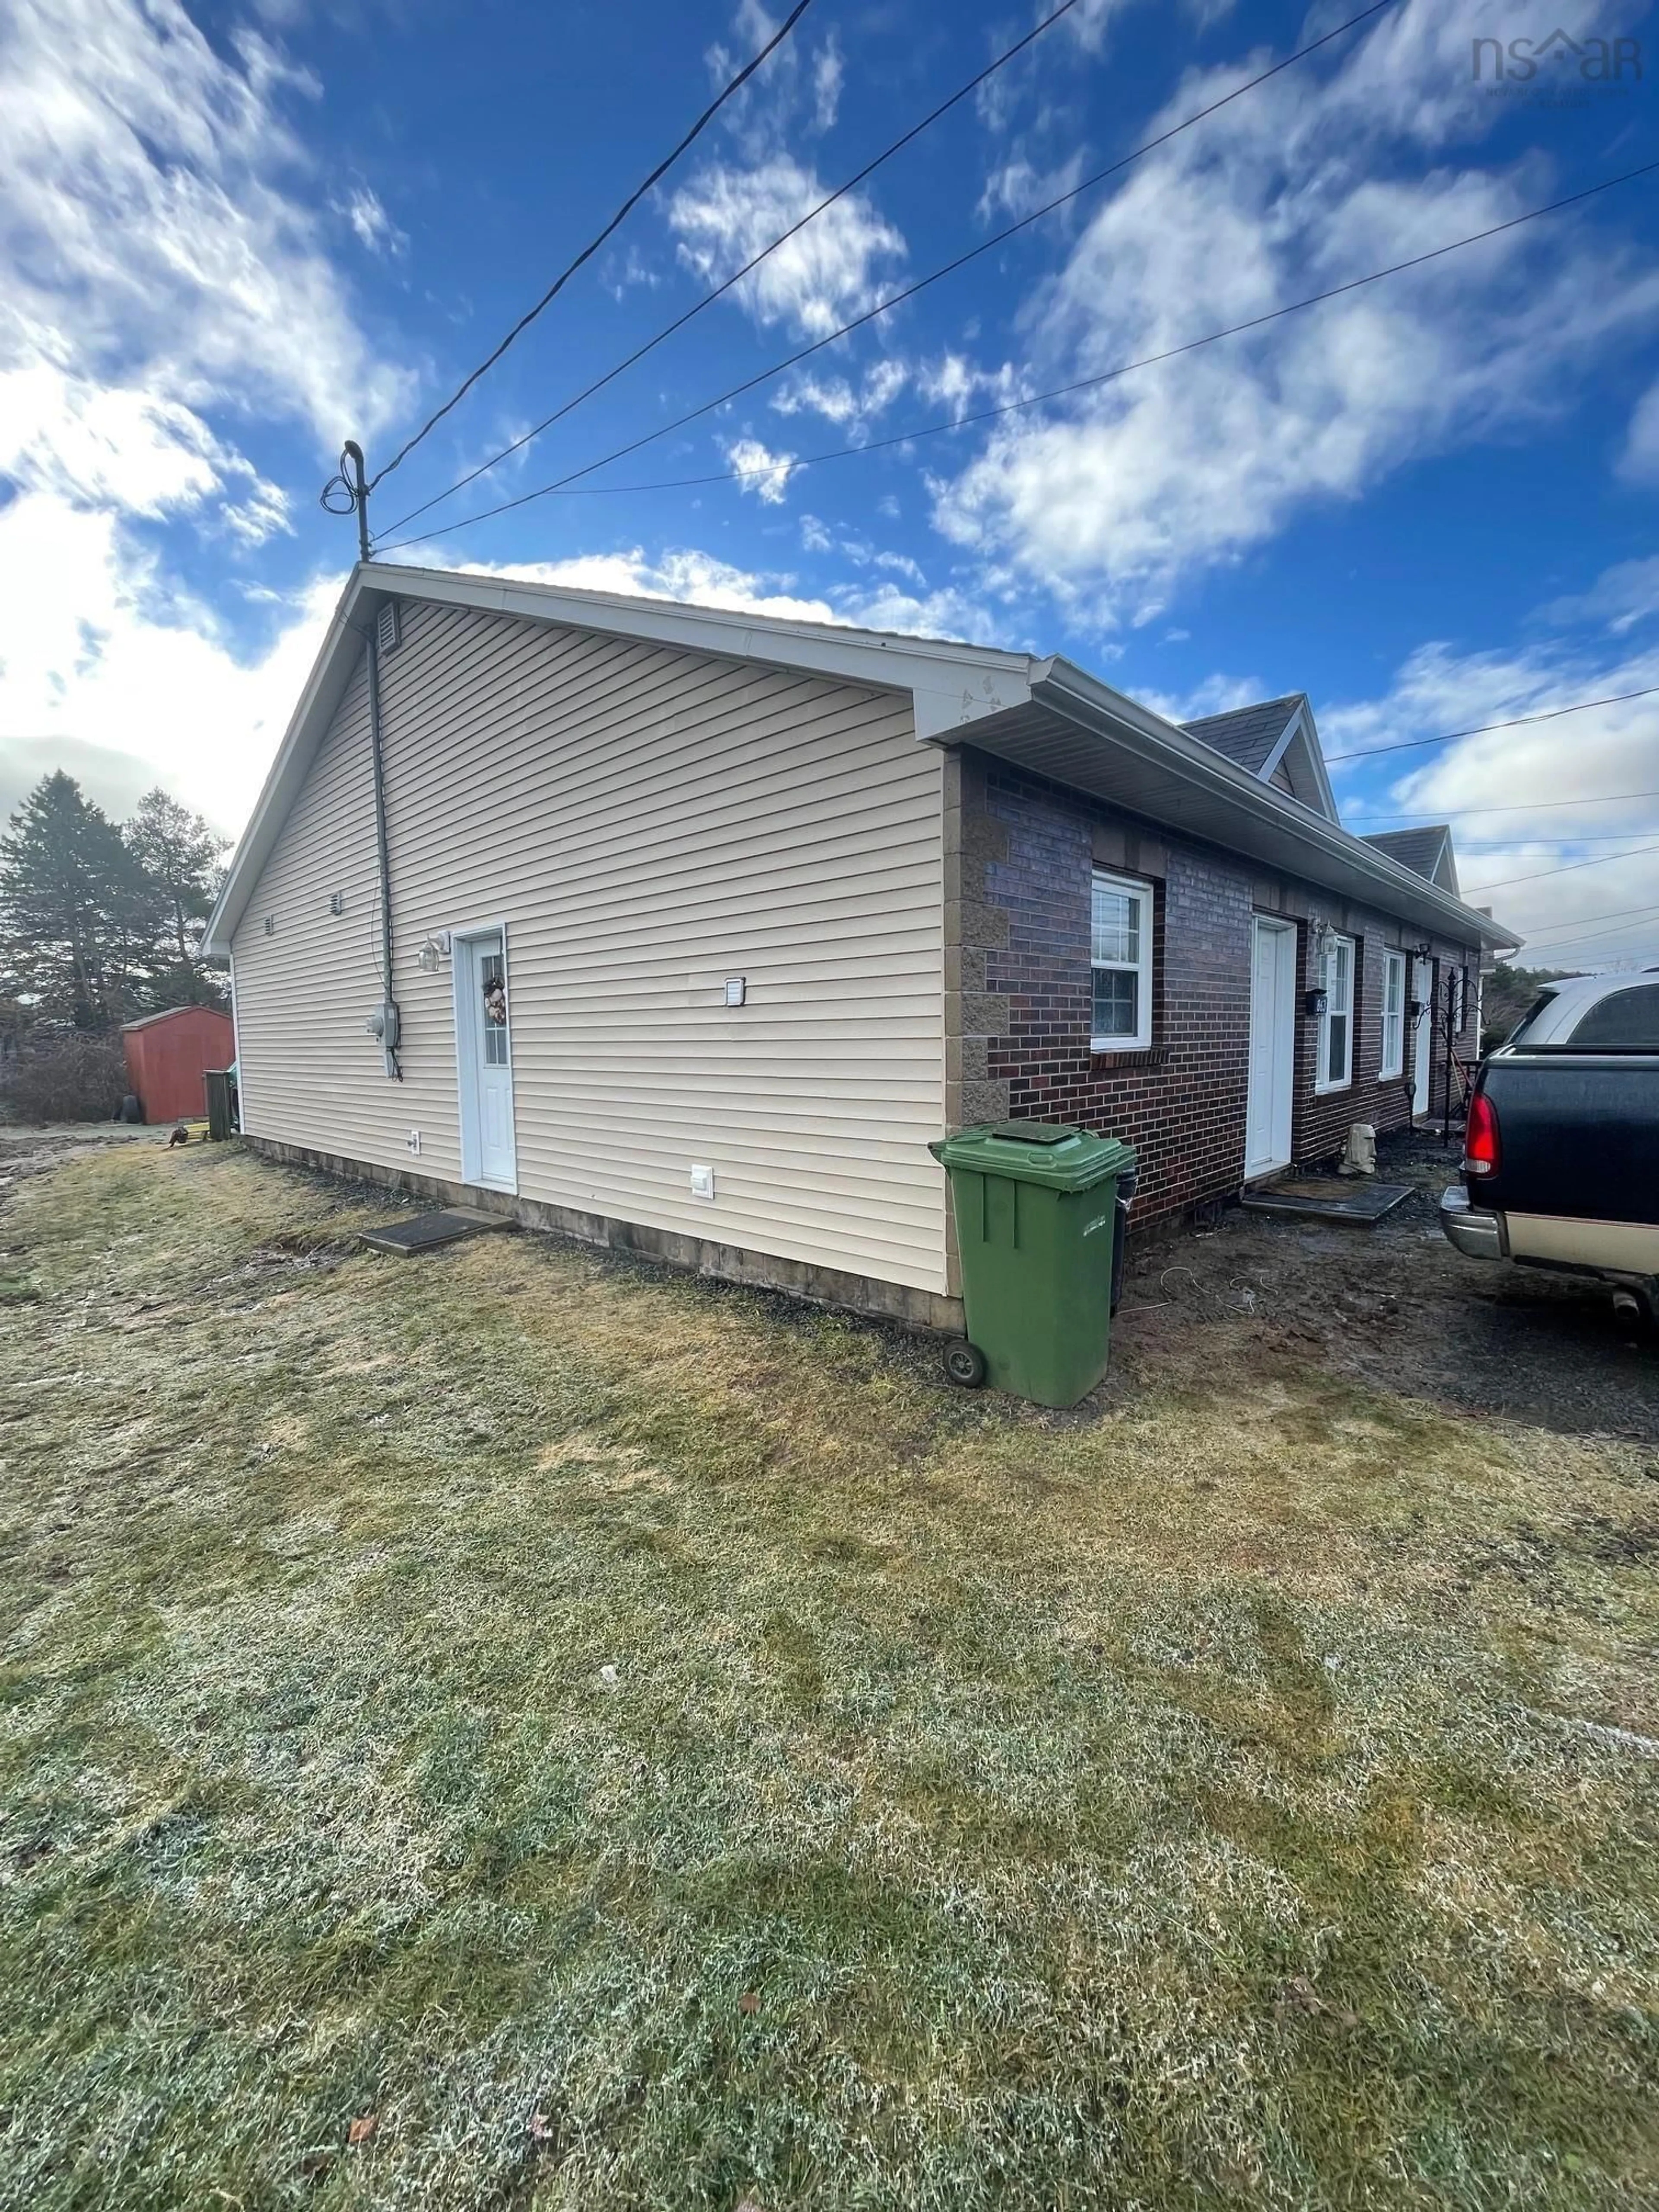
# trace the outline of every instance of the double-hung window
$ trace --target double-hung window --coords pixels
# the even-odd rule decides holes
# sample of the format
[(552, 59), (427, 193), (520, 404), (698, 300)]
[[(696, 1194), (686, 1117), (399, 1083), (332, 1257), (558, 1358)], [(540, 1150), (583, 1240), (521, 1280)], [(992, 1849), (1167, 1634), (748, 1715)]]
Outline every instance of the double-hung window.
[(1328, 939), (1323, 962), (1324, 1009), (1319, 1020), (1318, 1057), (1316, 1088), (1322, 1091), (1344, 1088), (1351, 1082), (1355, 941), (1346, 936), (1333, 935)]
[(1097, 1051), (1122, 1051), (1149, 1048), (1152, 1042), (1152, 979), (1153, 896), (1150, 884), (1096, 871), (1091, 884), (1091, 1046)]
[(1404, 954), (1390, 951), (1384, 955), (1383, 991), (1379, 1075), (1382, 1079), (1397, 1078), (1403, 1074), (1404, 1059), (1406, 962)]

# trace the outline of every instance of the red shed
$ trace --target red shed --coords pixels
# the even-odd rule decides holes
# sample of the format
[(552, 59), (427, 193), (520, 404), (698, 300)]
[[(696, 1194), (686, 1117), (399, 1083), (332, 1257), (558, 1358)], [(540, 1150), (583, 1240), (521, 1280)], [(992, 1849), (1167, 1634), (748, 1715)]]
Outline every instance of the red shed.
[(228, 1013), (210, 1007), (192, 1006), (167, 1010), (124, 1025), (122, 1032), (130, 1083), (140, 1103), (143, 1119), (148, 1124), (202, 1117), (205, 1111), (204, 1071), (229, 1067), (235, 1052), (233, 1023)]

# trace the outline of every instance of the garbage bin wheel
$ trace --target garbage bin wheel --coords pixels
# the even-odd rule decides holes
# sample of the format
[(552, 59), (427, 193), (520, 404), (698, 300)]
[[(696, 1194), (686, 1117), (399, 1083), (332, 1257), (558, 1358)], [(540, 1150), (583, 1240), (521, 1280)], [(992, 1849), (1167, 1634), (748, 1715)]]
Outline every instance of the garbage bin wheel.
[(970, 1389), (981, 1388), (986, 1380), (987, 1364), (983, 1354), (969, 1341), (953, 1341), (947, 1346), (944, 1357), (945, 1371), (950, 1382), (960, 1388)]

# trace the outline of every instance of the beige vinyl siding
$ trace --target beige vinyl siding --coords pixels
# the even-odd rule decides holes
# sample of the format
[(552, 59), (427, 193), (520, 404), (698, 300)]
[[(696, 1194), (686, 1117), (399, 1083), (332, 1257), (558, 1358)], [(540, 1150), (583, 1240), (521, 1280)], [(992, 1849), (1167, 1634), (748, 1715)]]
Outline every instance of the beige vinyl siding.
[[(521, 1196), (938, 1292), (945, 1290), (943, 1180), (925, 1145), (944, 1127), (942, 775), (939, 754), (915, 743), (908, 697), (541, 622), (412, 601), (403, 604), (404, 642), (382, 661), (396, 990), (404, 1015), (403, 1085), (387, 1082), (363, 1022), (376, 1000), (373, 821), (365, 681), (355, 677), (234, 937), (246, 1118), (251, 1133), (388, 1166), (410, 1164), (407, 1132), (419, 1128), (422, 1172), (461, 1176), (452, 969), (423, 974), (416, 957), (428, 933), (500, 921), (507, 927), (519, 1189)], [(690, 1198), (692, 1163), (714, 1167), (716, 1203)], [(748, 1004), (727, 1010), (722, 985), (732, 974), (747, 978)]]

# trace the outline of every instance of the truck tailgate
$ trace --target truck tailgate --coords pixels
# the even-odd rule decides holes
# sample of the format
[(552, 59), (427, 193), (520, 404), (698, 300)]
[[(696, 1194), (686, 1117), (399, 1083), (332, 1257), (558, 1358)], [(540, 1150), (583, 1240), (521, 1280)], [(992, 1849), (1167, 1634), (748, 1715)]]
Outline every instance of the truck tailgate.
[(1502, 1148), (1498, 1173), (1469, 1186), (1474, 1203), (1510, 1212), (1650, 1224), (1659, 1224), (1659, 1059), (1646, 1054), (1626, 1058), (1542, 1054), (1493, 1056), (1482, 1071), (1480, 1085), (1497, 1112)]

